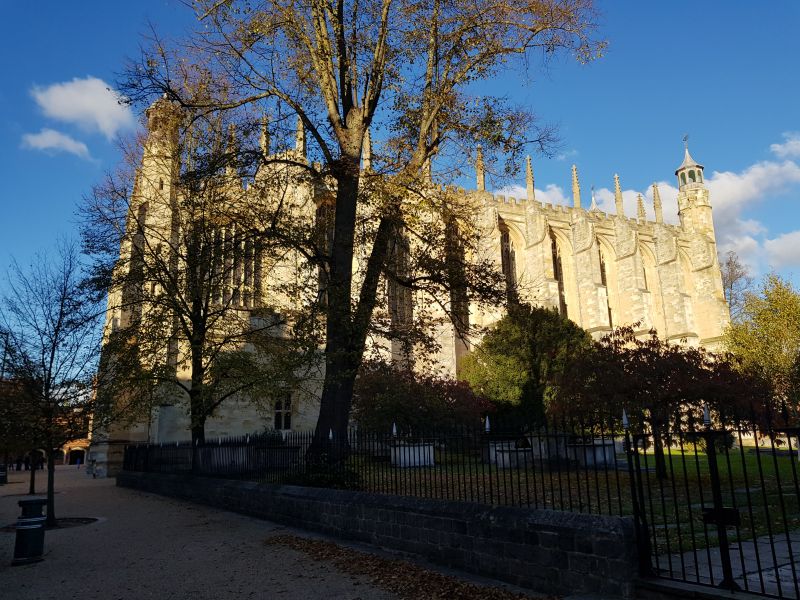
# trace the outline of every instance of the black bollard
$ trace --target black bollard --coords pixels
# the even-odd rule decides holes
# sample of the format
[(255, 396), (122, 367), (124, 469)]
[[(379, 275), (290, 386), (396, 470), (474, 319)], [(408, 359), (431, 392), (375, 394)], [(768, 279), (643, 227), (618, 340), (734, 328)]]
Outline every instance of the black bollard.
[(47, 501), (44, 497), (25, 500), (19, 500), (18, 505), (23, 509), (16, 526), (16, 535), (14, 555), (11, 565), (16, 566), (34, 563), (43, 560), (43, 553), (46, 516), (42, 516), (42, 510)]
[(0, 464), (0, 485), (6, 484), (8, 483), (7, 474), (7, 465), (5, 464)]

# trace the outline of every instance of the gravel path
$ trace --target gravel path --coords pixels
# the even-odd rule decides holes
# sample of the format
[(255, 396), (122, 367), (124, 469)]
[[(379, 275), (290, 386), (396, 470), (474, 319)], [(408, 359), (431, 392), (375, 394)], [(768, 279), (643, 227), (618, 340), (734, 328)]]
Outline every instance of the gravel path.
[[(58, 466), (56, 472), (56, 509), (58, 517), (99, 517), (99, 521), (93, 524), (48, 531), (45, 537), (45, 561), (31, 565), (10, 568), (15, 534), (0, 531), (0, 597), (4, 600), (149, 600), (190, 599), (194, 600), (247, 599), (312, 599), (389, 600), (397, 597), (376, 587), (363, 578), (342, 572), (328, 563), (313, 560), (306, 555), (283, 545), (267, 545), (264, 540), (272, 536), (296, 532), (290, 528), (228, 512), (116, 487), (113, 479), (91, 479), (73, 466)], [(0, 486), (0, 527), (14, 523), (19, 512), (17, 502), (27, 490), (27, 472), (9, 472), (9, 485)], [(37, 477), (37, 489), (43, 491), (46, 481), (43, 470)]]

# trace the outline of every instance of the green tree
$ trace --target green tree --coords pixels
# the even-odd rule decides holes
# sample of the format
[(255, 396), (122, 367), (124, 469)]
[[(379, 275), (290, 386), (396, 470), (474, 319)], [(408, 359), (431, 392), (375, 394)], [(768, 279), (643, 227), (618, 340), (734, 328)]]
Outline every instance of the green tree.
[(464, 358), (460, 374), (473, 388), (496, 404), (499, 410), (526, 419), (528, 423), (541, 422), (556, 392), (563, 384), (563, 377), (570, 369), (570, 363), (579, 359), (591, 345), (591, 338), (588, 333), (573, 322), (559, 314), (557, 310), (520, 304), (510, 306), (507, 314), (492, 327), (472, 353)]
[(731, 319), (734, 323), (738, 323), (741, 318), (746, 296), (752, 290), (753, 280), (748, 269), (741, 261), (736, 253), (731, 250), (726, 253), (720, 263), (724, 295), (729, 307)]
[(800, 295), (788, 281), (773, 273), (765, 277), (757, 293), (746, 294), (739, 322), (733, 322), (725, 334), (725, 345), (727, 350), (738, 357), (744, 367), (761, 374), (772, 386), (777, 401), (789, 403), (795, 413), (798, 407), (798, 365), (800, 361)]
[[(343, 436), (349, 420), (353, 388), (380, 298), (380, 281), (387, 279), (431, 297), (429, 302), (457, 314), (469, 291), (475, 299), (491, 285), (485, 270), (472, 270), (463, 256), (470, 256), (470, 231), (458, 217), (453, 194), (436, 193), (430, 179), (432, 157), (437, 156), (452, 170), (459, 165), (451, 158), (483, 142), (487, 161), (500, 152), (516, 158), (526, 144), (549, 145), (553, 131), (535, 125), (531, 111), (513, 106), (503, 98), (474, 96), (474, 85), (514, 67), (523, 72), (534, 61), (570, 52), (583, 62), (598, 56), (604, 45), (593, 39), (596, 14), (591, 0), (477, 0), (472, 2), (391, 0), (289, 3), (280, 1), (230, 2), (203, 0), (195, 3), (202, 28), (182, 47), (191, 49), (189, 58), (158, 45), (131, 69), (123, 92), (134, 101), (164, 94), (182, 105), (208, 111), (235, 111), (245, 107), (272, 108), (282, 119), (295, 114), (304, 126), (319, 164), (285, 156), (316, 181), (331, 186), (332, 234), (330, 248), (313, 256), (326, 275), (325, 332), (325, 375), (317, 431), (319, 442), (326, 442), (329, 429)], [(202, 98), (186, 94), (177, 76), (189, 63), (202, 64), (212, 71)], [(393, 263), (393, 247), (404, 239), (422, 248), (416, 268), (397, 269)], [(378, 151), (365, 157), (365, 137), (370, 129), (381, 137)], [(462, 312), (453, 317), (462, 330), (468, 323)], [(500, 294), (490, 288), (490, 298), (496, 301)]]

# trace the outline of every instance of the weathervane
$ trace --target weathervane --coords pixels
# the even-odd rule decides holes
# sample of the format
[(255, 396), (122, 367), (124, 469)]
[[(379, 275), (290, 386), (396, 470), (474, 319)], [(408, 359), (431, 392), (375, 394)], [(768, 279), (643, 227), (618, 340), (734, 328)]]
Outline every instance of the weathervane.
[(684, 144), (686, 149), (688, 149), (688, 145), (689, 135), (688, 133), (684, 135), (683, 140)]

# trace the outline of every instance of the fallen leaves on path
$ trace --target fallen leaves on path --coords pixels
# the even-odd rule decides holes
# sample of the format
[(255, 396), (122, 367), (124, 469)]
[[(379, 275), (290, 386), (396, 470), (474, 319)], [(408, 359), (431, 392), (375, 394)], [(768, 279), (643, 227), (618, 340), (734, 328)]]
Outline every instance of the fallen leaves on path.
[[(314, 560), (330, 562), (340, 570), (349, 574), (364, 576), (374, 584), (406, 600), (451, 600), (455, 598), (462, 600), (529, 600), (534, 597), (499, 588), (487, 587), (470, 583), (415, 565), (404, 560), (386, 558), (344, 547), (328, 541), (304, 538), (292, 535), (284, 534), (267, 538), (264, 544), (285, 546), (304, 553)], [(539, 600), (558, 600), (553, 596), (545, 598), (538, 596)]]

